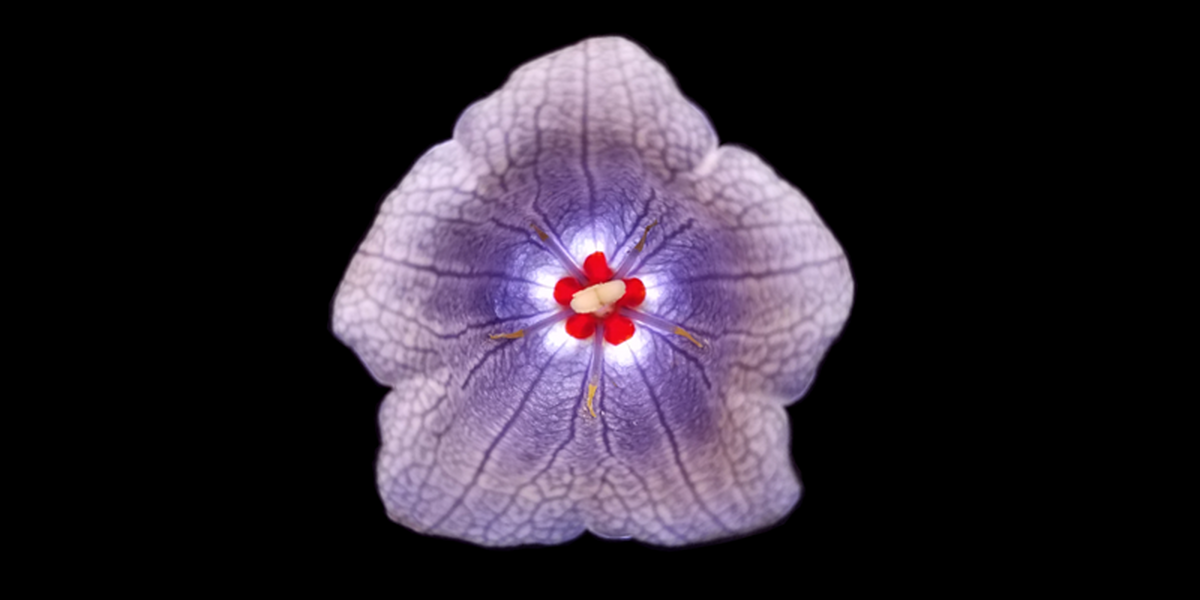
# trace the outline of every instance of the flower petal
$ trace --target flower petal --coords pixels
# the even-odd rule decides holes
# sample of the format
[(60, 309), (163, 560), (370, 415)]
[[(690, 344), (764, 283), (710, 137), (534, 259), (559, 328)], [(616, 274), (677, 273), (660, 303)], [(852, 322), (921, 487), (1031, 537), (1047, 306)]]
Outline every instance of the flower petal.
[(649, 250), (633, 274), (655, 278), (659, 286), (655, 314), (669, 320), (689, 322), (696, 333), (709, 340), (715, 354), (725, 355), (738, 387), (766, 394), (788, 404), (801, 396), (812, 381), (819, 362), (847, 319), (853, 298), (853, 282), (843, 250), (804, 196), (752, 153), (742, 148), (723, 146), (703, 174), (689, 174), (666, 205), (690, 217), (662, 231), (663, 242)]
[(454, 136), (473, 154), (484, 159), (497, 174), (537, 159), (561, 161), (564, 170), (578, 170), (581, 156), (623, 155), (630, 149), (636, 149), (652, 177), (669, 182), (679, 173), (693, 170), (716, 146), (716, 135), (706, 117), (680, 94), (669, 73), (635, 44), (618, 37), (592, 38), (545, 56), (518, 68), (500, 90), (468, 108), (456, 124)]
[[(676, 545), (746, 533), (778, 521), (793, 507), (801, 491), (788, 457), (788, 427), (783, 405), (801, 395), (849, 312), (853, 284), (841, 249), (802, 196), (747, 150), (716, 146), (716, 138), (703, 115), (680, 95), (668, 73), (635, 45), (619, 38), (599, 38), (562, 50), (519, 68), (501, 90), (468, 108), (456, 126), (454, 139), (430, 149), (386, 200), (333, 301), (333, 329), (382, 383), (394, 388), (381, 408), (380, 492), (390, 517), (412, 528), (487, 545), (556, 544), (584, 532)], [(576, 341), (556, 319), (555, 283), (580, 267), (562, 264), (544, 245), (552, 235), (577, 261), (597, 250), (607, 253), (621, 276), (645, 280), (646, 300), (636, 309), (691, 329), (702, 341), (639, 323), (634, 338), (608, 349), (597, 336)], [(602, 375), (591, 365), (603, 349)]]

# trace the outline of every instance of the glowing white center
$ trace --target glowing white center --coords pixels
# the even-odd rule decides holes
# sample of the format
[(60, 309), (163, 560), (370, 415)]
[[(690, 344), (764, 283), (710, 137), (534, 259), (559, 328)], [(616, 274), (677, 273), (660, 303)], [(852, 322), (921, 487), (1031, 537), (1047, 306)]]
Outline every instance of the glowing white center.
[(574, 293), (570, 305), (576, 313), (595, 313), (599, 316), (603, 316), (612, 311), (612, 304), (624, 296), (626, 288), (624, 281), (620, 280), (614, 280), (589, 287)]

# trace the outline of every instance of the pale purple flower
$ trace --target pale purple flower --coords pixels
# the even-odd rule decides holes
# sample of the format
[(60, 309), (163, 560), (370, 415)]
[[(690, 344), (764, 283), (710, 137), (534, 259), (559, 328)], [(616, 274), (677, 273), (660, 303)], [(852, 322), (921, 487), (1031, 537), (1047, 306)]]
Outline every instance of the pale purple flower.
[[(389, 196), (348, 269), (334, 302), (333, 331), (358, 354), (378, 381), (392, 388), (380, 411), (379, 491), (390, 518), (418, 531), (494, 546), (561, 543), (585, 532), (677, 546), (749, 533), (782, 520), (796, 503), (802, 490), (789, 456), (787, 406), (805, 393), (824, 353), (842, 328), (852, 303), (853, 284), (843, 251), (802, 194), (746, 149), (720, 145), (704, 114), (682, 97), (668, 73), (637, 46), (621, 38), (597, 37), (519, 67), (502, 89), (466, 109), (449, 140), (429, 150)], [(626, 289), (591, 288), (579, 269), (596, 250), (605, 253), (617, 280), (636, 278), (646, 285), (645, 301), (633, 308), (612, 301)], [(616, 323), (594, 315), (626, 315), (636, 328), (631, 338), (615, 346), (601, 336)], [(555, 299), (555, 284), (574, 275), (585, 289), (570, 307)], [(589, 315), (570, 322), (601, 324), (586, 340), (568, 334), (567, 320), (579, 309)]]

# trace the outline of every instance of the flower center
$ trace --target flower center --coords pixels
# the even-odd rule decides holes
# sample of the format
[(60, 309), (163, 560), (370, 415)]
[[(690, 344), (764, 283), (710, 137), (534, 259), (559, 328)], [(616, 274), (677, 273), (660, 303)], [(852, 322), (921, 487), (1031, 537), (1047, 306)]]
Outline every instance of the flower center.
[(586, 283), (571, 276), (560, 279), (555, 287), (554, 296), (559, 304), (570, 307), (575, 313), (568, 318), (566, 325), (567, 332), (578, 339), (586, 339), (594, 334), (598, 326), (602, 328), (603, 339), (616, 346), (632, 337), (636, 329), (632, 321), (618, 310), (623, 307), (631, 308), (641, 304), (645, 297), (645, 288), (642, 282), (635, 278), (613, 280), (614, 275), (603, 252), (595, 252), (585, 260), (583, 268)]
[(576, 312), (584, 314), (589, 313), (593, 314), (597, 317), (605, 317), (615, 309), (614, 304), (626, 294), (626, 283), (620, 279), (595, 285), (574, 293), (569, 306)]
[[(603, 340), (615, 346), (629, 340), (636, 332), (634, 321), (646, 326), (685, 337), (699, 348), (705, 347), (693, 335), (675, 323), (633, 309), (645, 301), (646, 289), (642, 281), (636, 278), (613, 279), (617, 275), (608, 265), (604, 252), (595, 252), (586, 258), (581, 271), (559, 241), (545, 232), (535, 223), (530, 223), (540, 240), (562, 263), (565, 269), (574, 274), (560, 279), (554, 289), (554, 298), (562, 306), (571, 308), (572, 312), (563, 311), (514, 332), (488, 334), (492, 340), (516, 340), (524, 337), (527, 330), (532, 331), (561, 322), (565, 318), (565, 332), (578, 339), (587, 339), (595, 335), (587, 396), (587, 408), (592, 417), (596, 417), (593, 402), (599, 386), (603, 363)], [(643, 250), (648, 233), (658, 223), (655, 221), (646, 227), (641, 239), (617, 270), (622, 274), (628, 273), (632, 257)]]

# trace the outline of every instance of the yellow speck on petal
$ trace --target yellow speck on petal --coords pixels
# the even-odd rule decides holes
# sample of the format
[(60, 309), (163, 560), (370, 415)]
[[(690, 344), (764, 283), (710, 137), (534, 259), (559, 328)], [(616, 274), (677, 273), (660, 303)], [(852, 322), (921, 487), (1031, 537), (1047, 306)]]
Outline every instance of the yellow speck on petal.
[(692, 334), (677, 326), (674, 331), (675, 334), (682, 336), (688, 339), (698, 347), (703, 348), (703, 345), (692, 336)]
[(635, 252), (640, 252), (644, 247), (645, 242), (649, 232), (651, 228), (657, 225), (658, 221), (656, 220), (645, 228), (643, 235), (638, 243), (635, 247)]
[(595, 395), (597, 388), (596, 384), (589, 384), (588, 386), (587, 407), (592, 417), (594, 418), (597, 416), (593, 408), (593, 399)]
[(531, 223), (531, 227), (535, 230), (541, 241), (545, 241), (548, 239), (548, 235), (544, 231), (540, 229), (536, 223)]
[(503, 339), (516, 339), (524, 337), (524, 329), (517, 331), (513, 333), (491, 334), (489, 335), (490, 339), (494, 340)]

